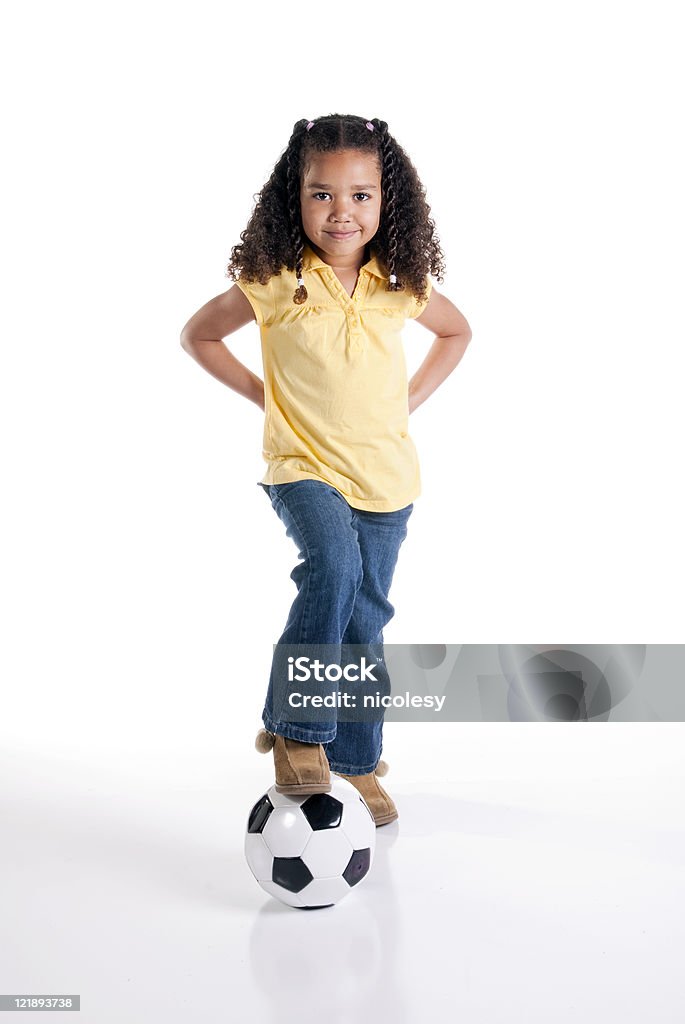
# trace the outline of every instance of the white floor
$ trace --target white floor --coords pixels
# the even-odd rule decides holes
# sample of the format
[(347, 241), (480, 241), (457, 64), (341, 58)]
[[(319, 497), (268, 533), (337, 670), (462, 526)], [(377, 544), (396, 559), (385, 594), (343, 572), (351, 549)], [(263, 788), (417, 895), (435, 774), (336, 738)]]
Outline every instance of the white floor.
[[(685, 936), (685, 768), (682, 726), (547, 725), (395, 727), (395, 761), (386, 729), (387, 785), (400, 807), (400, 822), (377, 830), (377, 856), (370, 875), (342, 902), (330, 909), (304, 913), (277, 903), (257, 887), (242, 856), (243, 833), (248, 810), (270, 783), (270, 760), (255, 754), (233, 765), (223, 753), (53, 755), (6, 745), (0, 756), (0, 993), (80, 993), (82, 1024), (189, 1022), (416, 1022), (461, 1019), (470, 1022), (599, 1022), (680, 1024), (685, 1016), (681, 971)], [(400, 729), (413, 728), (411, 748)]]

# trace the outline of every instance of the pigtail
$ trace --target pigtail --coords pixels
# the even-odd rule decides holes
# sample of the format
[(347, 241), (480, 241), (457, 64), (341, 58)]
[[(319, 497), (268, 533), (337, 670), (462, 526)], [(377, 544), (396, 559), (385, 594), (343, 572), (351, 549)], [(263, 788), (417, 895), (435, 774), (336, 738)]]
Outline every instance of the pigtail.
[(398, 244), (397, 237), (397, 222), (396, 199), (397, 195), (396, 180), (397, 165), (392, 138), (388, 132), (388, 123), (378, 119), (373, 119), (372, 123), (378, 132), (382, 165), (382, 177), (385, 206), (384, 214), (387, 243), (386, 261), (389, 272), (389, 281), (386, 291), (398, 291), (403, 290), (404, 286), (398, 282), (395, 274)]
[(300, 305), (307, 301), (308, 293), (304, 284), (303, 267), (304, 241), (301, 228), (300, 195), (300, 159), (304, 134), (313, 123), (303, 119), (295, 125), (297, 134), (293, 134), (293, 141), (287, 152), (287, 202), (292, 250), (295, 256), (295, 269), (298, 285), (293, 295), (293, 303)]

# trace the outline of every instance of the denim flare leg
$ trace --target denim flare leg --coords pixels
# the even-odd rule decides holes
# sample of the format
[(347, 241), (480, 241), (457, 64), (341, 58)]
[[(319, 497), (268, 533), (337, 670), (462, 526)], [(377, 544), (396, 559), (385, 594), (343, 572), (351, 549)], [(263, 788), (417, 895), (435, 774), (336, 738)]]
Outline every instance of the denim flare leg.
[[(351, 507), (339, 491), (321, 480), (307, 479), (276, 485), (260, 484), (297, 548), (300, 560), (290, 574), (298, 590), (278, 644), (371, 644), (382, 653), (383, 629), (395, 612), (388, 598), (400, 546), (405, 538), (413, 504), (393, 512), (370, 512)], [(376, 769), (382, 750), (382, 716), (373, 722), (339, 721), (334, 708), (324, 715), (331, 720), (307, 724), (279, 720), (274, 711), (274, 673), (278, 671), (274, 657), (262, 719), (267, 730), (296, 740), (322, 743), (332, 771), (350, 775), (366, 774)]]

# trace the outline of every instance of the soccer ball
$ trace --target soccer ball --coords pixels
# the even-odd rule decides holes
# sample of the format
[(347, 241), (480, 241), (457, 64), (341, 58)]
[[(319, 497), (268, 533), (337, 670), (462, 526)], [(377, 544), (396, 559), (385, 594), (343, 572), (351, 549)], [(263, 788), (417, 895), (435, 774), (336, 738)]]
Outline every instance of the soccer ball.
[(255, 804), (249, 815), (245, 840), (245, 854), (249, 867), (257, 881), (266, 892), (292, 907), (310, 909), (332, 906), (345, 897), (369, 872), (375, 851), (376, 826), (368, 806), (353, 785), (347, 780), (331, 775), (331, 792), (322, 794), (291, 796), (278, 793), (273, 785)]

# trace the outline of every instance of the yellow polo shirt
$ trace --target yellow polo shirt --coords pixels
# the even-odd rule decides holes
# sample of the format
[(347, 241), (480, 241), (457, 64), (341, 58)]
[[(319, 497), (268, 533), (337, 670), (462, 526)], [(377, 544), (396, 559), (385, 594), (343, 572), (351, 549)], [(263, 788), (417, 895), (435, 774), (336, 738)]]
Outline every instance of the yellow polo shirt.
[(251, 304), (260, 329), (265, 391), (265, 415), (262, 453), (268, 468), (260, 484), (279, 484), (304, 479), (321, 479), (338, 490), (352, 507), (373, 512), (391, 512), (407, 506), (422, 492), (417, 452), (408, 432), (408, 380), (401, 332), (406, 319), (419, 316), (427, 304), (433, 286), (427, 276), (427, 298), (420, 303), (410, 291), (386, 292), (387, 278), (374, 255), (361, 269), (351, 298), (332, 269), (306, 243), (302, 271), (309, 298), (302, 306), (292, 302), (297, 285), (296, 273), (284, 268), (264, 285), (254, 282), (236, 282)]

